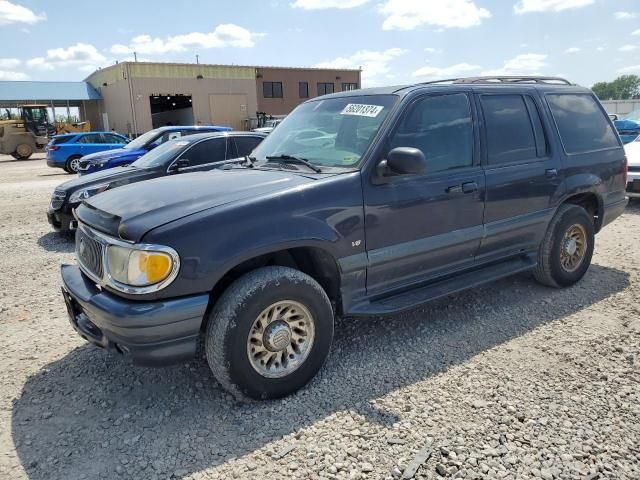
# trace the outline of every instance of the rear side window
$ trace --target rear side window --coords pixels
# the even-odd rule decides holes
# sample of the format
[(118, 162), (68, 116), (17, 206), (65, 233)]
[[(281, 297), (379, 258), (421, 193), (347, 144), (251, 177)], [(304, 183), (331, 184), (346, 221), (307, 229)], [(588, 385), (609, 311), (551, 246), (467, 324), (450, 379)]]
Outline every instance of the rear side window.
[(53, 145), (58, 145), (66, 143), (70, 141), (73, 137), (74, 136), (64, 136), (62, 137), (58, 137), (53, 139), (51, 143)]
[(76, 142), (78, 143), (91, 144), (100, 144), (104, 143), (102, 136), (99, 134), (86, 134), (88, 135), (84, 135)]
[(232, 152), (238, 157), (244, 157), (245, 155), (249, 155), (262, 140), (262, 137), (244, 136), (238, 136), (234, 138), (237, 150), (236, 152)]
[(604, 113), (600, 108), (593, 96), (589, 94), (548, 94), (546, 97), (559, 131), (565, 150), (569, 154), (581, 153), (619, 147), (618, 141)]
[(524, 98), (520, 95), (482, 95), (481, 102), (485, 121), (488, 158), (489, 165), (501, 164), (531, 160), (537, 157), (537, 148), (534, 130)]
[[(413, 147), (421, 150), (427, 161), (427, 172), (432, 173), (459, 168), (470, 167), (473, 163), (473, 130), (470, 103), (466, 94), (450, 94), (423, 98), (412, 105), (403, 118), (397, 130), (390, 141), (390, 149), (398, 147)], [(357, 134), (361, 138), (366, 138), (366, 128)]]

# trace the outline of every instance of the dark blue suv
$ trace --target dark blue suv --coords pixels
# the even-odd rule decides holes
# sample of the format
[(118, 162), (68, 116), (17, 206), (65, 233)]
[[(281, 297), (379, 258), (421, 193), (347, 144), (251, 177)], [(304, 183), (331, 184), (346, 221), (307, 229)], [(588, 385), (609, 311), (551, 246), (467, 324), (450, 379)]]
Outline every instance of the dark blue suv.
[(119, 149), (105, 151), (85, 156), (80, 159), (77, 172), (82, 175), (118, 166), (125, 166), (130, 164), (146, 153), (159, 145), (182, 136), (198, 133), (231, 131), (231, 128), (222, 126), (169, 126), (155, 129), (145, 133)]
[(432, 299), (527, 270), (542, 284), (556, 288), (574, 285), (588, 272), (598, 232), (621, 214), (626, 206), (626, 162), (623, 146), (602, 106), (590, 90), (554, 77), (498, 77), (465, 79), (343, 92), (311, 99), (296, 108), (242, 163), (204, 173), (163, 177), (92, 196), (77, 208), (76, 265), (62, 265), (64, 295), (73, 328), (89, 342), (129, 356), (138, 364), (159, 365), (191, 359), (202, 337), (209, 366), (220, 384), (238, 398), (276, 398), (302, 388), (324, 364), (331, 347), (335, 316), (383, 316), (414, 308)]

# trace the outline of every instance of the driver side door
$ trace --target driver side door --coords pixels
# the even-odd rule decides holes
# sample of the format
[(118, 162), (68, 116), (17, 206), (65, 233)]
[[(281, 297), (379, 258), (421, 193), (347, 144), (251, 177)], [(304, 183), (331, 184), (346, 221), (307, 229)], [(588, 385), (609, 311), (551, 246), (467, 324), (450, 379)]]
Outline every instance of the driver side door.
[(427, 161), (426, 172), (419, 174), (390, 176), (381, 183), (363, 179), (367, 256), (368, 254), (367, 295), (381, 295), (428, 281), (437, 277), (472, 265), (482, 237), (485, 182), (484, 174), (479, 161), (479, 139), (474, 120), (475, 110), (469, 94), (463, 92), (441, 95), (430, 95), (417, 98), (407, 108), (384, 147), (380, 162), (392, 148), (411, 147), (421, 149)]

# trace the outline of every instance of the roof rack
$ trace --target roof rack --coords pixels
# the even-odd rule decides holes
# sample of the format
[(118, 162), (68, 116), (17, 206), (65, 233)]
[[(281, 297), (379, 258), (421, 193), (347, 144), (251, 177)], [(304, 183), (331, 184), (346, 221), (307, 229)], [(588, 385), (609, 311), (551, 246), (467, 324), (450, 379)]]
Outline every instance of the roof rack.
[(569, 85), (573, 85), (572, 83), (562, 77), (540, 76), (483, 76), (479, 77), (456, 78), (424, 82), (420, 84), (437, 84), (441, 83), (462, 84), (479, 84), (483, 83), (500, 84), (527, 83), (559, 85), (557, 84)]

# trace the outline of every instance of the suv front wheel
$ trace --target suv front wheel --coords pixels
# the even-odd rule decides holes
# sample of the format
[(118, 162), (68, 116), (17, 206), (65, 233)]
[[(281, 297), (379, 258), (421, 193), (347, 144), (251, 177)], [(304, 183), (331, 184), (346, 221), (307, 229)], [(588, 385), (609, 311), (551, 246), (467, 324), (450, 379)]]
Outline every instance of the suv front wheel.
[(590, 265), (594, 247), (595, 234), (593, 218), (586, 210), (579, 206), (570, 204), (564, 204), (559, 207), (548, 228), (539, 250), (538, 263), (534, 271), (535, 278), (544, 285), (555, 287), (564, 287), (572, 285), (583, 277)]
[(233, 282), (221, 296), (210, 314), (205, 340), (206, 357), (213, 374), (223, 387), (238, 399), (266, 399), (283, 397), (296, 391), (310, 381), (320, 369), (328, 356), (333, 336), (333, 311), (330, 301), (322, 287), (311, 277), (297, 270), (286, 267), (274, 266), (261, 268), (248, 273)]

